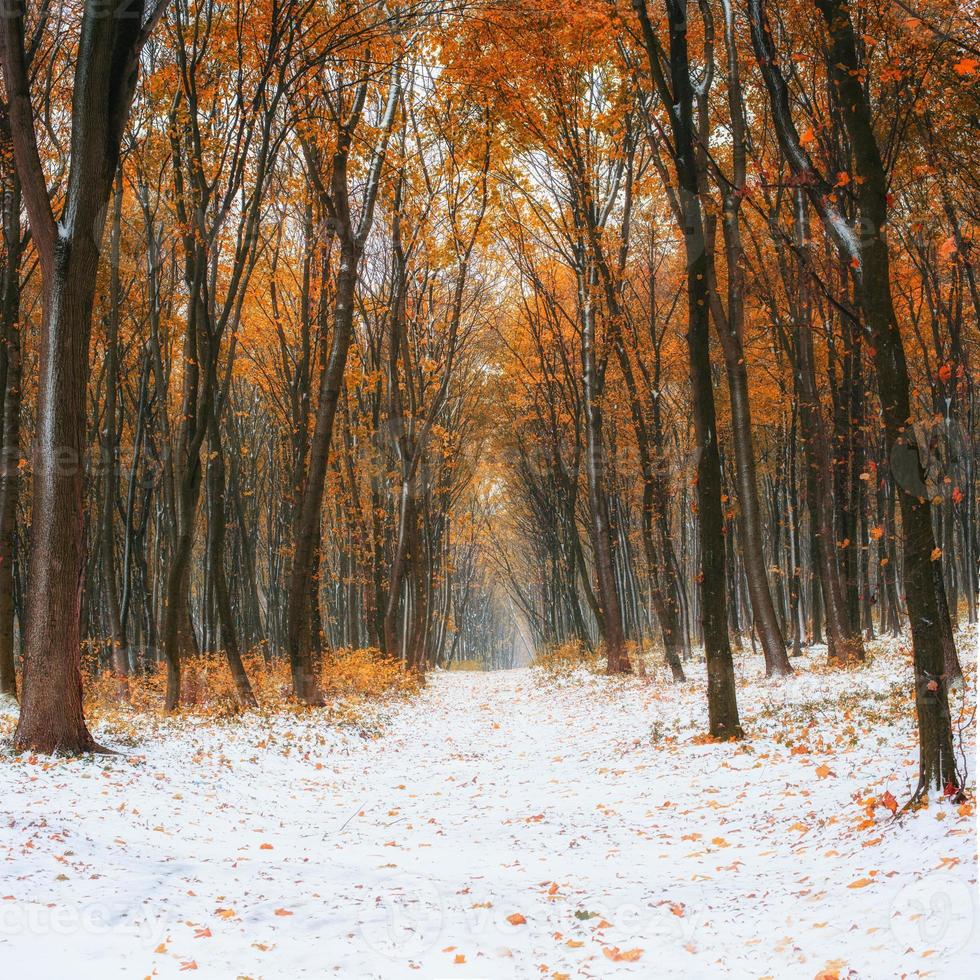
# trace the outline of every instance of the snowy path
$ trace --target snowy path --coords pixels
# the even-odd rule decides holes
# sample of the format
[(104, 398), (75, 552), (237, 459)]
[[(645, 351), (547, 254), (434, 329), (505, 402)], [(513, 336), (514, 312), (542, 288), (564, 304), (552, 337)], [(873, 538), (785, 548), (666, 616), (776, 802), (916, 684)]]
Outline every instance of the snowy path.
[[(395, 708), (380, 739), (367, 740), (296, 717), (152, 728), (125, 757), (50, 763), (0, 759), (0, 975), (42, 977), (172, 976), (196, 968), (204, 976), (436, 978), (813, 976), (826, 976), (976, 975), (980, 964), (974, 815), (936, 806), (895, 825), (882, 807), (871, 822), (851, 794), (907, 793), (912, 730), (897, 725), (868, 732), (862, 715), (823, 717), (811, 732), (812, 699), (855, 675), (799, 677), (772, 687), (743, 682), (740, 697), (752, 740), (742, 746), (696, 744), (703, 713), (701, 682), (679, 691), (658, 683), (581, 678), (557, 686), (523, 670), (490, 674), (437, 674), (419, 699)], [(896, 668), (883, 662), (860, 677), (885, 702)]]

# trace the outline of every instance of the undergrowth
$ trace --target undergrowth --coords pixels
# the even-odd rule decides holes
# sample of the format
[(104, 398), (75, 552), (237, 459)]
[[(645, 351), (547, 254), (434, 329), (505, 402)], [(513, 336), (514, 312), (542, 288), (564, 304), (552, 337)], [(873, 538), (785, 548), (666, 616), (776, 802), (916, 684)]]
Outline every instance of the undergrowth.
[[(405, 669), (401, 662), (385, 656), (377, 649), (342, 649), (325, 653), (319, 665), (318, 681), (328, 709), (339, 711), (342, 703), (411, 695), (420, 689), (422, 681), (418, 675)], [(226, 659), (222, 654), (185, 657), (181, 663), (181, 713), (208, 717), (230, 717), (241, 713), (242, 709)], [(166, 684), (166, 665), (158, 662), (150, 672), (129, 677), (129, 703), (120, 703), (117, 680), (111, 672), (88, 673), (85, 685), (86, 716), (96, 719), (121, 709), (150, 714), (163, 712)], [(268, 658), (256, 650), (242, 658), (260, 712), (299, 710), (292, 693), (289, 663), (286, 658)]]

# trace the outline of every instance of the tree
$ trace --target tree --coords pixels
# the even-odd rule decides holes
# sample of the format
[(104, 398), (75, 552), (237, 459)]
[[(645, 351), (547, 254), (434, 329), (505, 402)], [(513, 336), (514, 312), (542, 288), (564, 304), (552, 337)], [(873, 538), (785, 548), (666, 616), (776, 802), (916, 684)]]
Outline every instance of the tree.
[(944, 652), (954, 647), (942, 580), (934, 575), (933, 564), (940, 555), (933, 533), (930, 502), (923, 494), (925, 474), (911, 425), (910, 382), (905, 350), (892, 299), (889, 248), (885, 233), (889, 196), (887, 172), (874, 129), (872, 106), (861, 78), (867, 70), (860, 57), (849, 4), (844, 0), (814, 0), (825, 22), (830, 44), (827, 55), (834, 99), (838, 102), (852, 146), (859, 224), (856, 231), (849, 226), (829, 200), (829, 183), (819, 174), (802, 143), (792, 117), (786, 82), (781, 72), (764, 0), (750, 0), (752, 37), (771, 102), (780, 144), (790, 165), (836, 245), (848, 259), (856, 277), (863, 316), (870, 336), (885, 426), (887, 454), (896, 477), (903, 527), (905, 592), (912, 632), (920, 752), (917, 796), (929, 789), (960, 785), (953, 749)]
[[(82, 509), (85, 442), (85, 400), (92, 312), (107, 204), (118, 165), (120, 145), (137, 83), (140, 52), (164, 5), (147, 10), (144, 0), (127, 0), (121, 5), (95, 0), (86, 3), (82, 15), (74, 67), (69, 168), (63, 196), (50, 193), (39, 153), (26, 34), (26, 0), (14, 0), (5, 12), (0, 29), (0, 55), (7, 92), (7, 110), (16, 167), (41, 268), (44, 310), (33, 471), (34, 479), (29, 569), (31, 587), (27, 600), (22, 707), (14, 744), (22, 750), (79, 752), (96, 747), (86, 727), (82, 707), (79, 620), (84, 548)], [(41, 34), (52, 10), (45, 4), (38, 9), (34, 32)], [(55, 201), (60, 201), (60, 217), (55, 219)]]

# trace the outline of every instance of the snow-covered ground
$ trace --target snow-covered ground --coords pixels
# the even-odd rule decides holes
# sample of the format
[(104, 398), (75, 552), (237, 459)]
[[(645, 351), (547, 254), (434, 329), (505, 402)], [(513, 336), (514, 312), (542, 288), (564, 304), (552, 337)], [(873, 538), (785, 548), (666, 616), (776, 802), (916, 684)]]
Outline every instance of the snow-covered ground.
[[(492, 978), (569, 977), (863, 977), (980, 975), (975, 817), (972, 807), (936, 803), (897, 822), (880, 800), (905, 802), (912, 788), (915, 749), (907, 698), (908, 655), (894, 646), (861, 671), (824, 673), (820, 651), (808, 653), (793, 679), (768, 684), (754, 663), (740, 666), (740, 703), (749, 739), (741, 744), (704, 744), (704, 672), (680, 689), (659, 677), (622, 681), (578, 675), (557, 683), (530, 669), (489, 674), (437, 673), (419, 698), (379, 710), (380, 737), (327, 727), (315, 713), (214, 722), (136, 720), (125, 740), (118, 724), (100, 731), (123, 755), (67, 761), (0, 756), (0, 977), (173, 976), (192, 969), (210, 977)], [(974, 704), (975, 639), (960, 645), (969, 669), (968, 708)], [(973, 768), (973, 723), (965, 726), (963, 752)]]

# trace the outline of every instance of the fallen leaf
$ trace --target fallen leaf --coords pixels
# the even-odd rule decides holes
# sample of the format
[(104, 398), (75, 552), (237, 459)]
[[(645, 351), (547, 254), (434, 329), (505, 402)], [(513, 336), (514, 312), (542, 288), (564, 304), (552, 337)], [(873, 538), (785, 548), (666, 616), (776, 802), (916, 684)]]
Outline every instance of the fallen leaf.
[(603, 954), (609, 959), (615, 962), (634, 962), (640, 959), (643, 954), (643, 949), (638, 948), (622, 951), (617, 947), (614, 946), (610, 947), (603, 947)]

